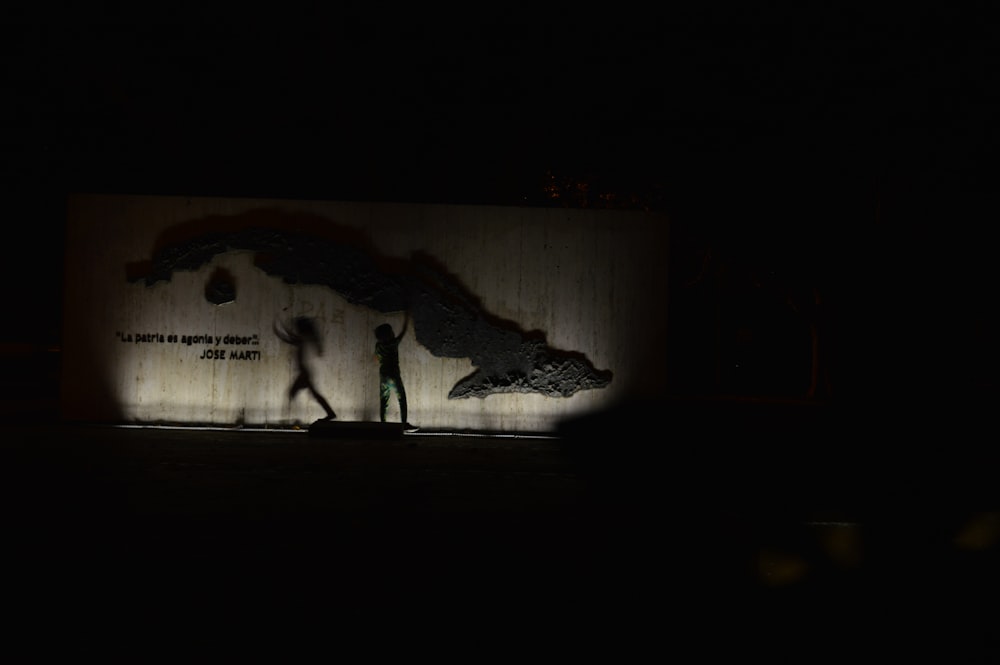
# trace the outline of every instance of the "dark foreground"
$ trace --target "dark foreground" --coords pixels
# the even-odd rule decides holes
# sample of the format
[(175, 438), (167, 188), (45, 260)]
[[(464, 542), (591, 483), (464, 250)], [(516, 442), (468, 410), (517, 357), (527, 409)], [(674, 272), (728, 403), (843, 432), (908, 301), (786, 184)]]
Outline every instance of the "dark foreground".
[[(689, 445), (700, 436), (622, 431), (586, 423), (551, 439), (405, 435), (386, 439), (318, 438), (303, 433), (112, 428), (64, 424), (4, 428), (7, 631), (40, 660), (54, 654), (149, 660), (164, 656), (202, 662), (258, 656), (268, 660), (302, 660), (298, 656), (455, 657), (459, 660), (678, 657), (695, 647), (700, 655), (797, 654), (803, 662), (847, 645), (892, 645), (896, 653), (929, 639), (974, 653), (994, 618), (1000, 519), (992, 451), (967, 459), (870, 457), (865, 464), (823, 448), (808, 454), (759, 438), (733, 443), (706, 438), (699, 454)], [(940, 620), (958, 618), (963, 629), (943, 640)]]

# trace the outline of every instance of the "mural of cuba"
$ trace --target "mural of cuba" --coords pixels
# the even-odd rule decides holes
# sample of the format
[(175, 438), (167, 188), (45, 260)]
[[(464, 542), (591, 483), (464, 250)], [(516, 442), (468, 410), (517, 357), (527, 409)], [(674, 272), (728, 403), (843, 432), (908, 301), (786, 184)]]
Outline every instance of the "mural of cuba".
[[(64, 416), (80, 419), (281, 427), (310, 425), (319, 421), (358, 422), (396, 421), (424, 429), (543, 431), (554, 429), (563, 418), (604, 406), (623, 394), (595, 398), (637, 370), (618, 356), (628, 347), (619, 327), (640, 315), (615, 296), (639, 293), (657, 254), (646, 236), (619, 234), (621, 220), (591, 215), (575, 220), (547, 211), (446, 206), (94, 196), (75, 202), (68, 229)], [(642, 327), (655, 336), (660, 315), (647, 316)], [(649, 265), (637, 271), (634, 260), (643, 252), (651, 253)], [(631, 219), (645, 234), (661, 226)], [(101, 242), (93, 232), (95, 225), (112, 232)], [(376, 336), (389, 331), (389, 347)], [(93, 317), (95, 306), (107, 316)]]

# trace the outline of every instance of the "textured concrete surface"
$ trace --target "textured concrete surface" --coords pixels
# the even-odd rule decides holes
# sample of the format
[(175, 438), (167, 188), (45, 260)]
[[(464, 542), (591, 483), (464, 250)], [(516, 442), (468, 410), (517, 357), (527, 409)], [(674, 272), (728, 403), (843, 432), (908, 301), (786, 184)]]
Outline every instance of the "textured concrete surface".
[[(668, 223), (663, 215), (626, 211), (181, 197), (82, 196), (71, 199), (67, 221), (62, 378), (64, 417), (138, 423), (285, 426), (310, 423), (324, 412), (312, 399), (287, 397), (301, 364), (307, 365), (318, 390), (341, 419), (359, 421), (378, 419), (378, 368), (373, 356), (376, 326), (409, 327), (400, 345), (400, 363), (413, 422), (423, 426), (511, 432), (548, 432), (562, 419), (662, 383), (665, 359)], [(322, 344), (299, 363), (294, 352), (273, 332), (276, 323), (300, 317), (313, 320)]]
[[(228, 233), (208, 232), (156, 251), (147, 275), (133, 277), (151, 286), (160, 281), (169, 281), (176, 270), (195, 271), (213, 260), (217, 254), (235, 251), (252, 251), (258, 257), (255, 262), (269, 275), (283, 279), (286, 284), (311, 284), (329, 287), (351, 304), (362, 305), (383, 314), (409, 311), (415, 337), (434, 357), (469, 358), (476, 371), (453, 386), (448, 393), (449, 398), (483, 397), (502, 392), (538, 393), (552, 397), (570, 397), (578, 391), (605, 388), (612, 380), (612, 372), (597, 370), (579, 351), (550, 349), (536, 330), (530, 337), (513, 322), (503, 322), (481, 308), (475, 295), (466, 293), (460, 283), (427, 258), (415, 258), (401, 274), (384, 273), (379, 265), (386, 260), (368, 255), (363, 249), (324, 238), (272, 228), (246, 228)], [(219, 305), (236, 299), (222, 296), (229, 288), (209, 288), (211, 301)], [(276, 211), (270, 217), (258, 213), (253, 219), (288, 224), (284, 216)], [(332, 226), (332, 220), (310, 219), (313, 224)], [(219, 224), (219, 220), (205, 220), (207, 229)], [(235, 217), (228, 223), (237, 225), (241, 218)]]

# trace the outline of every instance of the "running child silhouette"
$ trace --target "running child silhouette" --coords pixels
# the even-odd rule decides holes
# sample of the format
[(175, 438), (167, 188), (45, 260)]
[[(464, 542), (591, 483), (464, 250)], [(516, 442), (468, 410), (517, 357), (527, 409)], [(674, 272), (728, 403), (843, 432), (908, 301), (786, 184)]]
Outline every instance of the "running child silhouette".
[(398, 401), (400, 413), (400, 420), (406, 429), (415, 429), (407, 422), (407, 405), (405, 389), (400, 372), (398, 348), (401, 340), (407, 331), (409, 317), (408, 311), (401, 330), (397, 336), (390, 324), (386, 323), (381, 324), (375, 328), (376, 343), (375, 348), (375, 357), (379, 363), (380, 422), (386, 422), (386, 414), (392, 392), (395, 391)]
[(325, 420), (332, 420), (336, 418), (336, 414), (327, 401), (315, 387), (306, 358), (307, 347), (313, 347), (317, 355), (322, 355), (322, 344), (313, 319), (308, 317), (301, 316), (293, 319), (290, 325), (281, 323), (276, 319), (273, 326), (275, 334), (283, 341), (295, 347), (298, 370), (298, 374), (289, 390), (289, 400), (293, 399), (300, 390), (306, 389), (326, 412)]

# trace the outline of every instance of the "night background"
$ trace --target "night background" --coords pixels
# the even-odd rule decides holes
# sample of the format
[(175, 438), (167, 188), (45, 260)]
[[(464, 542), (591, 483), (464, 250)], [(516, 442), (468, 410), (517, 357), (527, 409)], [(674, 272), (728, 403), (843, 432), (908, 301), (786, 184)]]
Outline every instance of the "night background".
[[(66, 198), (74, 192), (651, 210), (669, 215), (672, 241), (662, 254), (671, 274), (670, 301), (648, 303), (670, 311), (669, 363), (663, 394), (859, 405), (859, 410), (811, 449), (797, 431), (771, 448), (759, 429), (752, 435), (703, 412), (678, 411), (671, 422), (657, 401), (625, 414), (628, 425), (665, 421), (669, 443), (652, 459), (646, 434), (630, 434), (588, 460), (611, 477), (609, 494), (633, 484), (635, 468), (647, 487), (676, 492), (672, 515), (697, 525), (707, 482), (740, 481), (725, 500), (771, 499), (782, 517), (814, 487), (815, 476), (782, 477), (782, 462), (823, 470), (822, 480), (875, 511), (876, 566), (845, 588), (861, 605), (872, 588), (891, 596), (930, 574), (941, 589), (978, 589), (997, 578), (992, 561), (971, 566), (943, 545), (956, 516), (985, 509), (997, 534), (991, 430), (998, 371), (995, 236), (998, 140), (997, 31), (970, 9), (940, 4), (810, 3), (777, 8), (672, 6), (668, 8), (489, 6), (476, 13), (293, 3), (271, 11), (182, 3), (77, 7), (38, 3), (3, 10), (2, 184), (7, 247), (3, 263), (5, 396), (52, 398), (58, 363)], [(697, 460), (737, 459), (723, 476), (662, 464), (679, 450)], [(705, 521), (696, 530), (714, 543), (726, 541)], [(760, 537), (794, 538), (778, 527)], [(860, 478), (865, 490), (855, 496), (849, 483)], [(877, 621), (882, 610), (872, 605), (864, 615)], [(659, 520), (658, 508), (634, 518)], [(747, 467), (764, 475), (739, 478)]]
[(3, 181), (9, 242), (4, 277), (9, 316), (3, 339), (19, 345), (59, 345), (62, 236), (66, 195), (76, 192), (648, 209), (669, 214), (672, 221), (672, 323), (670, 393), (793, 394), (809, 390), (808, 367), (765, 367), (775, 348), (808, 345), (808, 322), (822, 316), (823, 369), (840, 397), (862, 395), (876, 398), (993, 390), (996, 364), (993, 288), (996, 278), (989, 238), (996, 167), (994, 45), (988, 25), (957, 11), (914, 6), (902, 12), (830, 3), (786, 10), (681, 8), (601, 13), (533, 8), (465, 18), (442, 12), (376, 12), (318, 6), (254, 13), (180, 3), (157, 8), (28, 6), (6, 10), (4, 25)]

